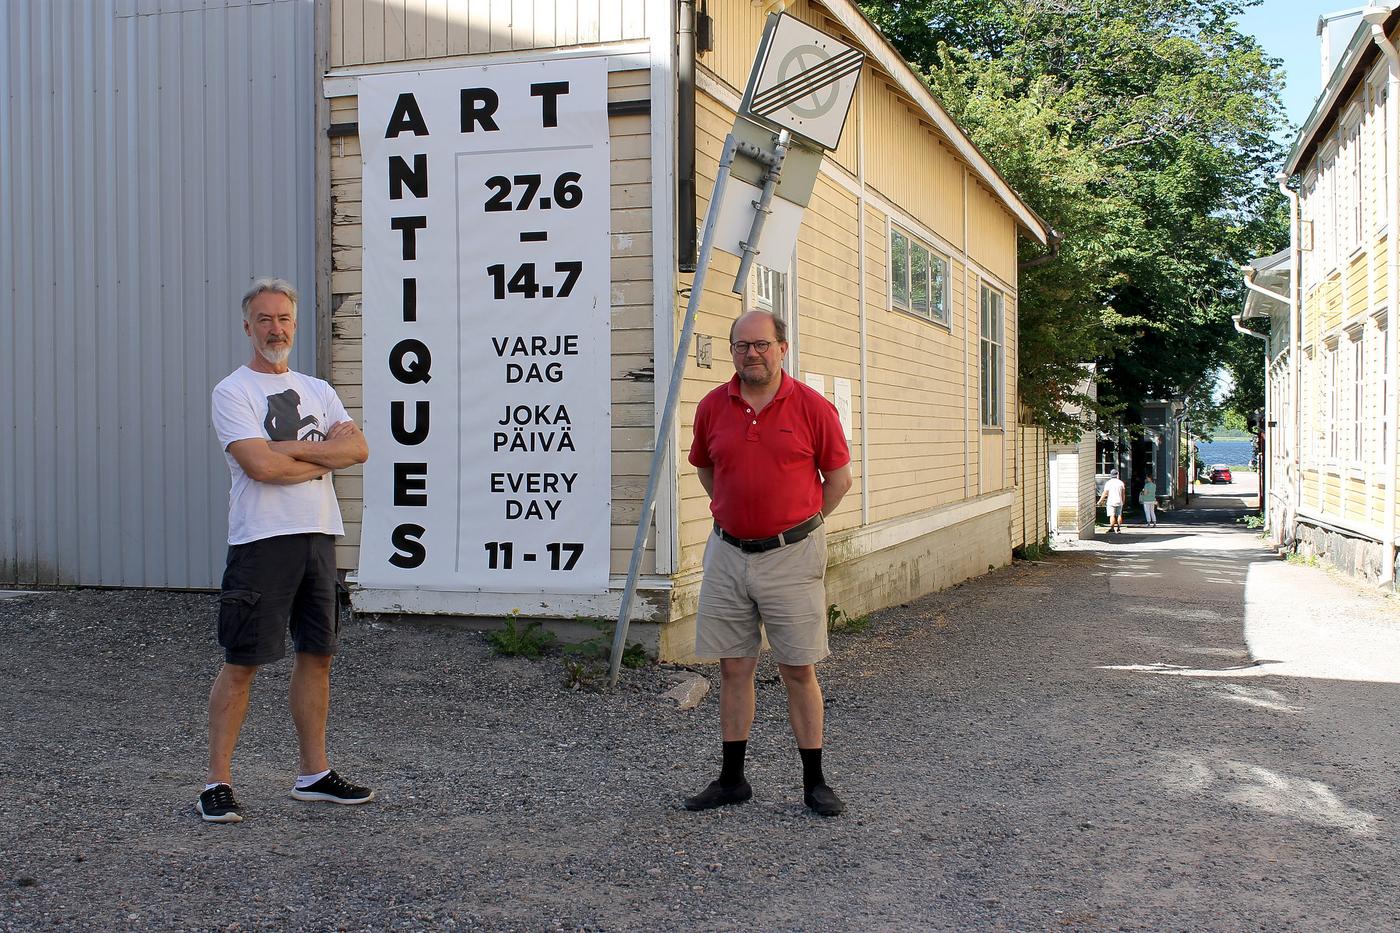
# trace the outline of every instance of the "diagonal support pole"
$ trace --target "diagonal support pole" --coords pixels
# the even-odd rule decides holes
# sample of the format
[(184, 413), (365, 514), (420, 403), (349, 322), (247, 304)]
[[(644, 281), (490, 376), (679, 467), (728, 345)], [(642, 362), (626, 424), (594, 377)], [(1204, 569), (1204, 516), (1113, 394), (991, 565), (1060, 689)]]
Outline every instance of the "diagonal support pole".
[(647, 485), (640, 514), (612, 646), (608, 684), (610, 689), (615, 687), (618, 679), (643, 552), (655, 505), (655, 499), (661, 471), (669, 454), (669, 441), (679, 401), (680, 389), (687, 363), (713, 244), (713, 236), (737, 144), (735, 137), (731, 133), (726, 139), (708, 209), (700, 251), (692, 283), (683, 325), (672, 367), (666, 405), (656, 436)]

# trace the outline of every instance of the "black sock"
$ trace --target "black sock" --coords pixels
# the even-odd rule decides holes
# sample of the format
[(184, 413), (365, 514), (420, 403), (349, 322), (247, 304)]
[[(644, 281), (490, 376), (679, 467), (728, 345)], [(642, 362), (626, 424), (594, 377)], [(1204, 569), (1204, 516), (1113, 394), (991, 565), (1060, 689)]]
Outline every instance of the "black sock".
[(825, 783), (821, 762), (822, 747), (809, 749), (799, 748), (803, 769), (804, 790), (810, 790), (817, 785)]
[(721, 785), (727, 787), (738, 785), (744, 781), (744, 763), (746, 751), (747, 740), (738, 740), (734, 741), (722, 741), (722, 769), (719, 779)]

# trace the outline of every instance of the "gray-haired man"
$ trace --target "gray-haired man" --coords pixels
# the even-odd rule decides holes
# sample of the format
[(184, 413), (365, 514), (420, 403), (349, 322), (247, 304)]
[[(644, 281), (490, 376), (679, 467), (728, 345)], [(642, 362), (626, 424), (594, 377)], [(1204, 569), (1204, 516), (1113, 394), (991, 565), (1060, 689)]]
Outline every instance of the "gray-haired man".
[(367, 460), (368, 445), (333, 389), (322, 380), (291, 371), (287, 364), (296, 334), (297, 291), (282, 279), (259, 279), (242, 299), (243, 327), (251, 342), (252, 359), (214, 387), (212, 419), (231, 474), (227, 563), (221, 591), (217, 636), (226, 658), (211, 691), (209, 709), (209, 772), (196, 808), (206, 822), (239, 822), (243, 813), (232, 792), (231, 759), (247, 711), (251, 684), (260, 665), (282, 658), (289, 629), (296, 654), (291, 678), (290, 703), (299, 743), (300, 769), (291, 795), (298, 800), (359, 804), (373, 800), (373, 792), (343, 779), (329, 768), (325, 747), (330, 668), (338, 633), (334, 537), (344, 533), (338, 503), (328, 473)]

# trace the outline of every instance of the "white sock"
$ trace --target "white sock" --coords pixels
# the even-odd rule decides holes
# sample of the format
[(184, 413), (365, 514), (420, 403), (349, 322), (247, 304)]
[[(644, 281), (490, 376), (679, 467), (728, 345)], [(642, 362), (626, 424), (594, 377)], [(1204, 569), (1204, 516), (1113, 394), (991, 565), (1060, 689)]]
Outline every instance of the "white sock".
[(296, 782), (297, 789), (304, 789), (313, 784), (330, 773), (330, 769), (311, 775), (299, 775)]
[(204, 789), (206, 791), (210, 790), (221, 785), (228, 786), (232, 787), (226, 783), (228, 782), (215, 782), (207, 784)]

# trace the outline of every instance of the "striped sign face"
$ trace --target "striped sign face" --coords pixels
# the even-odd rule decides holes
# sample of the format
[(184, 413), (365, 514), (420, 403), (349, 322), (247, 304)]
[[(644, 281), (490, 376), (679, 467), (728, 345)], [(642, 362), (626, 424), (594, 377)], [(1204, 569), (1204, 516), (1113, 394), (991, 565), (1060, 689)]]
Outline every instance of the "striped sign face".
[(786, 128), (795, 135), (828, 150), (837, 146), (865, 57), (862, 51), (842, 43), (785, 13), (769, 17), (739, 113), (779, 128)]

